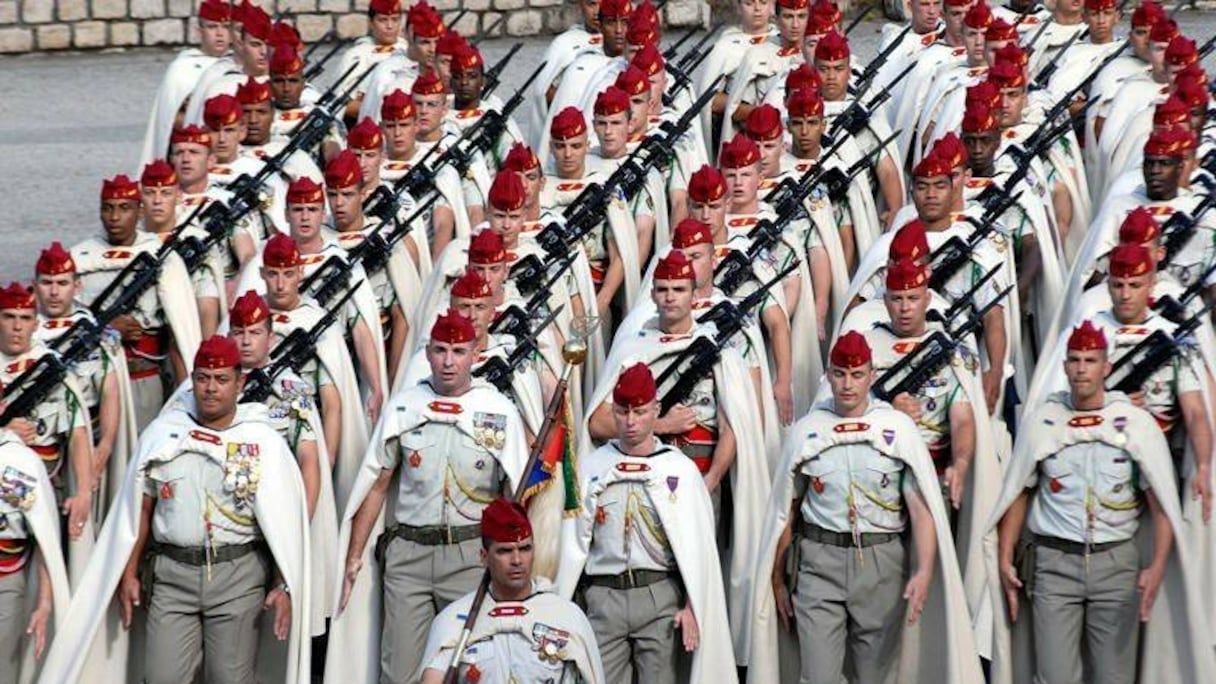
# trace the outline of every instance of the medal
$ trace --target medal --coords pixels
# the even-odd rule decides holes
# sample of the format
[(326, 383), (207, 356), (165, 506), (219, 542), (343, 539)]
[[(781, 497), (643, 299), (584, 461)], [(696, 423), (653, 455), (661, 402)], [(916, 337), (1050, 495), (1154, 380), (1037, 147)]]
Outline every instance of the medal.
[(666, 479), (666, 484), (670, 493), (669, 498), (672, 503), (676, 503), (676, 489), (678, 485), (679, 477), (677, 476), (668, 476)]

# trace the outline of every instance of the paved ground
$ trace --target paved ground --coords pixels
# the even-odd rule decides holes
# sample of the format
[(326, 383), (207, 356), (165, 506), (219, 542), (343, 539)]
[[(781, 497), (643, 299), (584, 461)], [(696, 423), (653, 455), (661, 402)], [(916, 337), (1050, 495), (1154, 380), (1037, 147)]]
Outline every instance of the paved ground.
[[(140, 50), (105, 54), (57, 54), (0, 59), (0, 180), (3, 184), (4, 207), (0, 214), (0, 281), (30, 277), (37, 250), (56, 238), (70, 245), (97, 228), (97, 195), (102, 177), (124, 172), (137, 172), (136, 165), (150, 104), (166, 66), (176, 53), (166, 50)], [(504, 75), (499, 94), (509, 94), (524, 81), (541, 59), (548, 37), (524, 39), (525, 45)], [(1187, 35), (1207, 37), (1216, 32), (1216, 13), (1187, 12), (1178, 17)], [(868, 22), (859, 26), (850, 37), (856, 54), (864, 60), (875, 53), (880, 23)], [(498, 39), (481, 44), (488, 63), (494, 63), (515, 41)]]

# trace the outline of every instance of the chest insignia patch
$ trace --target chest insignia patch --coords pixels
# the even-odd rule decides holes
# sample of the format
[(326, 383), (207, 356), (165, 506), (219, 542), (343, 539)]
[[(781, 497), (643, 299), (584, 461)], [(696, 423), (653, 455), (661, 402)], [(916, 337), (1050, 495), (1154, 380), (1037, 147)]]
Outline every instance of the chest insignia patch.
[(36, 500), (35, 484), (36, 486), (36, 478), (8, 465), (0, 476), (0, 501), (26, 512), (31, 509)]
[(833, 431), (841, 434), (866, 431), (869, 429), (869, 425), (862, 422), (848, 422), (838, 424), (833, 427)]
[(190, 433), (190, 438), (207, 443), (215, 445), (219, 445), (222, 441), (220, 437), (211, 433), (198, 430), (192, 430)]
[(541, 660), (555, 664), (564, 659), (566, 646), (570, 639), (570, 633), (541, 623), (534, 623), (532, 631), (532, 636), (538, 656)]
[(528, 614), (528, 608), (519, 604), (509, 604), (497, 606), (489, 611), (488, 615), (495, 618), (508, 617), (515, 617)]
[(490, 450), (502, 450), (505, 445), (505, 438), (506, 416), (501, 414), (482, 412), (476, 412), (473, 419), (473, 436), (476, 443), (483, 448)]
[(1068, 424), (1070, 427), (1085, 428), (1097, 426), (1103, 424), (1103, 418), (1099, 415), (1082, 415), (1070, 419)]
[(624, 461), (616, 464), (616, 470), (623, 473), (629, 473), (648, 472), (650, 468), (649, 464)]
[(440, 401), (433, 401), (428, 404), (428, 409), (435, 412), (447, 414), (459, 414), (463, 412), (463, 408), (460, 403)]
[(420, 451), (416, 450), (412, 450), (407, 460), (411, 468), (419, 468), (422, 462), (422, 457)]
[(884, 429), (882, 432), (883, 439), (887, 445), (892, 445), (894, 441), (896, 435), (894, 430), (890, 429)]

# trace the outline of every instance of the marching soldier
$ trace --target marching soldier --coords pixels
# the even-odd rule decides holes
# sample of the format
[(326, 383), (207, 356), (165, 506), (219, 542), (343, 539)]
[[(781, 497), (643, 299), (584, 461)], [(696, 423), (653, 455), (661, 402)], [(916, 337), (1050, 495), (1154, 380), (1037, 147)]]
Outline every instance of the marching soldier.
[[(593, 126), (598, 145), (590, 151), (585, 163), (590, 169), (610, 176), (628, 156), (629, 129), (632, 112), (629, 95), (614, 85), (604, 91), (596, 97), (594, 107)], [(638, 265), (648, 258), (657, 237), (667, 237), (655, 234), (657, 228), (666, 226), (666, 219), (655, 212), (658, 203), (665, 200), (662, 179), (652, 170), (643, 188), (636, 197), (626, 197), (625, 201), (629, 203), (636, 227)], [(629, 259), (623, 259), (623, 266), (628, 268)]]
[[(453, 102), (448, 118), (462, 134), (473, 126), (490, 110), (501, 111), (503, 104), (500, 99), (492, 95), (483, 99), (482, 95), (485, 84), (485, 64), (481, 53), (475, 46), (461, 45), (451, 57), (451, 86)], [(489, 151), (486, 161), (494, 169), (500, 168), (510, 148), (525, 139), (512, 114), (508, 118), (504, 133)]]
[[(368, 35), (360, 37), (344, 52), (337, 73), (344, 74), (354, 67), (347, 79), (337, 87), (339, 91), (344, 91), (356, 80), (391, 56), (406, 53), (409, 49), (409, 42), (401, 35), (402, 11), (400, 0), (371, 0), (368, 4)], [(354, 92), (352, 99), (347, 106), (344, 118), (349, 121), (356, 120), (367, 85), (366, 79)]]
[[(297, 49), (288, 44), (277, 44), (271, 57), (269, 69), (269, 85), (272, 97), (272, 117), (269, 130), (268, 143), (286, 144), (299, 125), (317, 105), (303, 102), (307, 85), (304, 79), (305, 64)], [(342, 147), (341, 127), (336, 123), (330, 129), (318, 148), (302, 150), (319, 163), (331, 159)]]
[[(385, 97), (395, 90), (409, 91), (414, 80), (435, 66), (437, 43), (446, 30), (442, 17), (426, 0), (420, 0), (407, 9), (405, 30), (406, 46), (404, 51), (396, 51), (378, 63), (365, 81), (362, 100), (357, 110), (352, 102), (347, 111), (347, 121), (356, 121), (365, 118), (377, 119)], [(358, 116), (353, 116), (352, 112), (357, 112)]]
[[(203, 109), (207, 101), (221, 94), (234, 95), (239, 85), (250, 77), (263, 81), (267, 78), (273, 30), (272, 20), (266, 12), (256, 5), (248, 4), (233, 10), (233, 51), (215, 62), (203, 72), (188, 99), (183, 124), (201, 124), (203, 120)], [(235, 16), (239, 8), (240, 16)]]

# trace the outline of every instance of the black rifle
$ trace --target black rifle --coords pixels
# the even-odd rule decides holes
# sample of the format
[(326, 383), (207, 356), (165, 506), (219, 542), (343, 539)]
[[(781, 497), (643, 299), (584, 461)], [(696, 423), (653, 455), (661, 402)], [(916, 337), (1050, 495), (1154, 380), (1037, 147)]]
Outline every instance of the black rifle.
[(827, 132), (827, 137), (834, 140), (838, 134), (842, 132), (849, 138), (857, 135), (866, 128), (873, 112), (891, 96), (894, 85), (900, 81), (917, 65), (914, 61), (906, 67), (881, 91), (867, 102), (858, 97), (842, 112), (834, 118)]
[(705, 35), (686, 52), (676, 58), (676, 51), (689, 39), (695, 34), (696, 30), (690, 31), (678, 41), (667, 49), (663, 54), (665, 69), (671, 76), (673, 81), (667, 88), (663, 95), (663, 103), (667, 106), (672, 106), (677, 96), (685, 90), (693, 86), (692, 73), (711, 52), (712, 46), (706, 47), (710, 40), (715, 36), (724, 23), (720, 19)]
[(306, 62), (310, 59), (313, 53), (323, 44), (334, 38), (337, 34), (336, 28), (330, 28), (323, 36), (308, 47), (302, 56), (302, 59)]
[(1208, 321), (1208, 314), (1216, 304), (1205, 305), (1199, 312), (1177, 325), (1172, 334), (1159, 329), (1154, 331), (1138, 343), (1112, 365), (1111, 371), (1106, 380), (1106, 387), (1108, 391), (1112, 390), (1130, 394), (1140, 391), (1150, 378), (1182, 351), (1184, 340), (1188, 337), (1201, 325)]
[[(469, 43), (474, 46), (478, 45), (485, 40), (493, 36), (493, 32), (502, 22), (505, 15), (499, 15), (497, 19), (488, 26), (481, 30)], [(449, 25), (454, 25), (454, 21), (449, 23)], [(463, 15), (464, 10), (462, 10)]]
[(1177, 324), (1186, 320), (1189, 307), (1203, 292), (1207, 288), (1206, 283), (1210, 276), (1216, 272), (1216, 260), (1198, 276), (1192, 284), (1187, 287), (1176, 297), (1169, 295), (1162, 296), (1152, 303), (1151, 308), (1168, 320)]
[[(304, 82), (308, 82), (321, 75), (324, 71), (325, 65), (343, 48), (353, 42), (353, 39), (347, 38), (338, 41), (316, 62), (309, 65), (303, 73), (303, 78)], [(311, 53), (321, 44), (320, 40), (306, 51), (303, 60), (307, 62)], [(340, 79), (335, 83), (341, 83)]]
[(523, 42), (516, 42), (500, 60), (484, 72), (484, 77), (483, 86), (480, 98), (484, 99), (494, 92), (500, 82), (501, 75), (511, 60), (523, 46)]
[(843, 35), (846, 37), (868, 16), (875, 7), (875, 3), (870, 3), (847, 25)]
[(1078, 40), (1088, 36), (1089, 32), (1088, 28), (1075, 33), (1069, 39), (1052, 57), (1050, 61), (1046, 63), (1036, 76), (1031, 87), (1033, 89), (1040, 89), (1046, 86), (1058, 68), (1062, 57)]
[[(553, 259), (542, 261), (536, 254), (529, 254), (512, 264), (507, 278), (516, 284), (516, 288), (520, 295), (530, 299), (524, 309), (532, 311), (542, 302), (547, 301), (552, 287), (571, 266), (578, 255), (577, 251), (571, 250)], [(502, 314), (506, 314), (516, 307), (511, 306)], [(496, 324), (503, 320), (501, 315)]]
[(520, 365), (532, 356), (534, 352), (539, 352), (539, 335), (552, 324), (565, 305), (553, 309), (535, 328), (526, 329), (526, 334), (516, 336), (516, 347), (504, 358), (493, 355), (472, 372), (472, 376), (481, 378), (494, 385), (501, 393), (509, 395), (513, 376)]
[(957, 236), (952, 236), (931, 253), (930, 260), (930, 289), (941, 292), (943, 287), (963, 268), (976, 248), (996, 230), (996, 223), (1003, 213), (1021, 197), (1022, 192), (999, 194), (997, 199), (988, 206), (979, 219), (965, 218), (967, 222), (972, 224), (975, 228), (965, 240)]
[(887, 60), (902, 44), (903, 40), (912, 29), (910, 22), (893, 39), (866, 67), (859, 76), (854, 85), (854, 97), (860, 100), (870, 86), (880, 70)]
[(766, 299), (769, 291), (797, 268), (799, 262), (795, 260), (770, 280), (737, 304), (729, 300), (721, 301), (697, 319), (698, 323), (715, 323), (716, 333), (713, 339), (702, 335), (680, 352), (656, 379), (656, 386), (662, 386), (664, 382), (674, 376), (675, 380), (671, 387), (660, 399), (660, 415), (664, 415), (674, 406), (687, 400), (698, 383), (713, 372), (713, 368), (731, 338), (746, 327), (754, 312)]
[(1199, 63), (1203, 61), (1213, 49), (1216, 49), (1216, 35), (1215, 35), (1198, 48), (1198, 55)]
[(262, 403), (273, 394), (274, 382), (280, 374), (289, 369), (299, 373), (316, 354), (317, 343), (321, 340), (326, 331), (336, 322), (342, 310), (356, 290), (357, 286), (348, 290), (340, 299), (328, 307), (322, 317), (308, 331), (301, 328), (295, 329), (270, 352), (270, 363), (266, 366), (249, 371), (245, 379), (245, 385), (240, 399), (240, 403)]
[(1198, 225), (1201, 218), (1216, 205), (1216, 188), (1209, 187), (1207, 192), (1189, 214), (1183, 211), (1175, 211), (1162, 226), (1162, 242), (1165, 252), (1163, 264), (1169, 264), (1190, 241), (1198, 229)]
[[(967, 340), (971, 334), (981, 327), (984, 316), (1002, 301), (1013, 288), (1012, 284), (1005, 288), (995, 297), (972, 315), (968, 316), (962, 325), (957, 328), (935, 331), (920, 343), (913, 352), (902, 358), (878, 378), (872, 386), (871, 393), (882, 401), (890, 402), (897, 396), (904, 393), (915, 395), (942, 369), (950, 363), (955, 350)], [(953, 321), (946, 319), (947, 326)]]
[(1122, 54), (1129, 47), (1130, 42), (1125, 40), (1118, 49), (1114, 50), (1109, 54), (1079, 83), (1053, 104), (1044, 115), (1044, 126), (1057, 120), (1071, 104), (1074, 99), (1079, 95), (1086, 93), (1089, 87), (1105, 68)]

